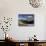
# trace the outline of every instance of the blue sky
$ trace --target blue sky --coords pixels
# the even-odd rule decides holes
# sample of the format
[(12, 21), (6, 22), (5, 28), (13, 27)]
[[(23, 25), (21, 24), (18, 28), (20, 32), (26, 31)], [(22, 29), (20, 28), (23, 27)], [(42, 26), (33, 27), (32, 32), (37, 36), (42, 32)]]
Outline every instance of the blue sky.
[(33, 14), (19, 14), (18, 18), (19, 16), (19, 20), (20, 19), (26, 20), (27, 18), (32, 17)]

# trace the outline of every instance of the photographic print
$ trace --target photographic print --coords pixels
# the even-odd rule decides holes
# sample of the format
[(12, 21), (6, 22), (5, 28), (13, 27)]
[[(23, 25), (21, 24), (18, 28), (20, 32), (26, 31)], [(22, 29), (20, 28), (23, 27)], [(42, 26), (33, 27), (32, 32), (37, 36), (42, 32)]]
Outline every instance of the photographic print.
[(18, 17), (18, 25), (21, 26), (33, 26), (34, 24), (34, 14), (19, 14)]

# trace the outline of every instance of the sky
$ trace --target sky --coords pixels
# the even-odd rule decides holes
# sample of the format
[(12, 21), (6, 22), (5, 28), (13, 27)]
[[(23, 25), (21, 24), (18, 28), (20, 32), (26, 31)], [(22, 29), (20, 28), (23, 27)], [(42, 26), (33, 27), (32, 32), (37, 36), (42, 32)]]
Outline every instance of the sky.
[(27, 20), (27, 18), (30, 18), (31, 19), (33, 15), (34, 14), (19, 14), (18, 18), (21, 20)]

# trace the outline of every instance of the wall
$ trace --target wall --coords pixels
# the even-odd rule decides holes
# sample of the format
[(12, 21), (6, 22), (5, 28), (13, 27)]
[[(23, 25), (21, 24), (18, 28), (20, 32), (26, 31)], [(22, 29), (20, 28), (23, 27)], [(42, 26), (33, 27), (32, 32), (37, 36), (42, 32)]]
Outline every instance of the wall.
[[(46, 12), (45, 14), (46, 10), (45, 6), (46, 7), (44, 4), (42, 6), (44, 7), (35, 8), (31, 7), (28, 0), (0, 0), (0, 20), (2, 16), (3, 18), (4, 16), (9, 17), (13, 17), (13, 20), (12, 25), (10, 31), (7, 32), (11, 34), (9, 35), (13, 35), (11, 37), (13, 36), (15, 40), (15, 38), (18, 40), (26, 40), (30, 38), (28, 37), (32, 37), (35, 33), (37, 35), (37, 39), (42, 40), (46, 39), (45, 38), (45, 33), (44, 35), (45, 31), (45, 27), (44, 29), (45, 25), (45, 18)], [(31, 13), (32, 15), (32, 12), (35, 16), (35, 26), (29, 27), (18, 27), (17, 23), (18, 25), (18, 18), (17, 20), (18, 14), (19, 13)], [(5, 38), (1, 36), (0, 36), (0, 39), (4, 38), (3, 39)], [(2, 32), (4, 34), (1, 30), (0, 33), (1, 31), (0, 35), (2, 35)]]

